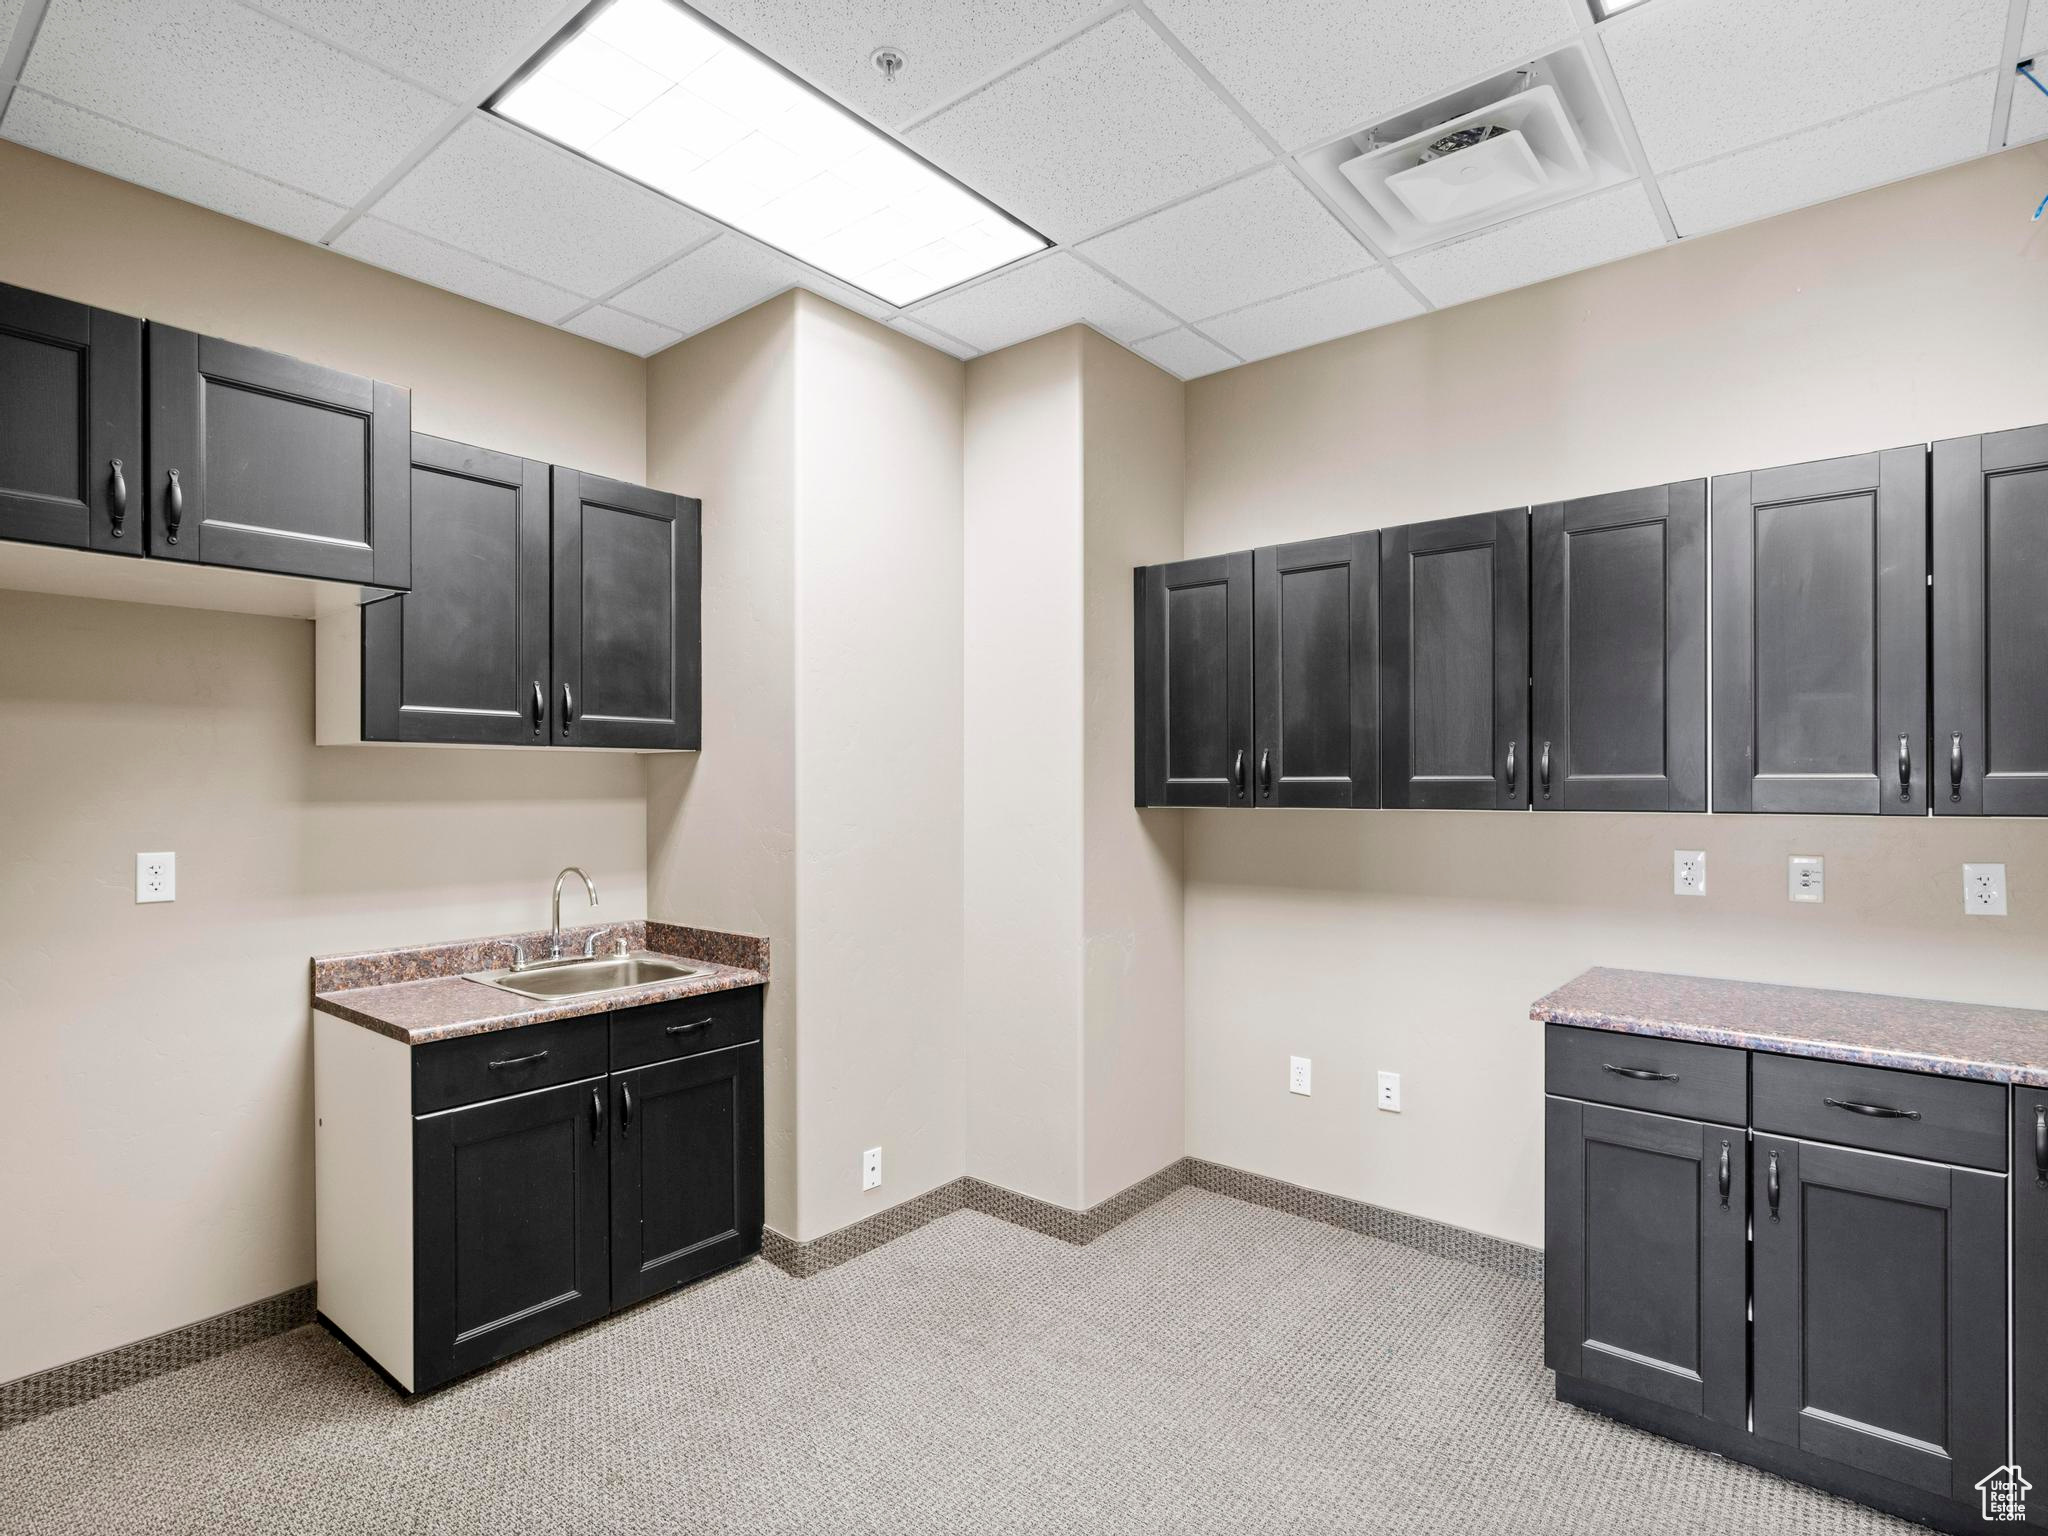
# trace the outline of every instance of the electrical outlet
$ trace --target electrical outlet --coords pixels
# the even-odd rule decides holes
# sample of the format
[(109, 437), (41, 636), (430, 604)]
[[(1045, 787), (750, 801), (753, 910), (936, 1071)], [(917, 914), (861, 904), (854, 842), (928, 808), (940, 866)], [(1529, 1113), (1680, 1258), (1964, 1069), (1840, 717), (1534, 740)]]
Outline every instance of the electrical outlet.
[(1703, 896), (1706, 891), (1706, 853), (1698, 850), (1675, 850), (1673, 856), (1673, 893), (1681, 896)]
[(862, 1162), (862, 1189), (866, 1191), (878, 1188), (882, 1181), (882, 1171), (881, 1167), (882, 1151), (880, 1146), (864, 1150)]
[(1291, 1093), (1304, 1096), (1311, 1095), (1311, 1060), (1305, 1057), (1291, 1056), (1289, 1065), (1288, 1088)]
[(1398, 1114), (1402, 1108), (1401, 1100), (1400, 1077), (1399, 1073), (1381, 1070), (1377, 1075), (1377, 1109)]
[(176, 879), (175, 852), (156, 852), (136, 854), (135, 885), (135, 900), (138, 904), (168, 902), (176, 900)]
[(2005, 867), (2002, 863), (1964, 864), (1964, 910), (1967, 915), (2004, 916), (2008, 914)]
[(1821, 903), (1824, 899), (1824, 862), (1821, 857), (1793, 855), (1788, 859), (1788, 896), (1791, 901), (1804, 903)]

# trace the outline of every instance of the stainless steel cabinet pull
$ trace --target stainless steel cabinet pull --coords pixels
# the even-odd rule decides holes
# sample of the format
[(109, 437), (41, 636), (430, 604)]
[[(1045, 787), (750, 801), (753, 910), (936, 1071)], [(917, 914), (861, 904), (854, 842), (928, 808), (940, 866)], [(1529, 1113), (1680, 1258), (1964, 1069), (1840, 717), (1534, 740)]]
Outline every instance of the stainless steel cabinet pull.
[(2048, 1104), (2036, 1104), (2035, 1110), (2034, 1148), (2037, 1184), (2048, 1185)]
[(665, 1033), (671, 1035), (677, 1035), (694, 1032), (707, 1027), (716, 1021), (712, 1016), (690, 1022), (674, 1024), (666, 1027)]
[(633, 1097), (631, 1092), (630, 1083), (622, 1083), (622, 1109), (621, 1128), (622, 1136), (630, 1133), (633, 1115)]
[(564, 682), (562, 692), (562, 723), (564, 736), (568, 734), (575, 720), (575, 710), (572, 691), (569, 684)]
[(1779, 1153), (1773, 1151), (1769, 1157), (1767, 1176), (1767, 1191), (1770, 1219), (1775, 1222), (1779, 1219), (1780, 1192)]
[(1235, 792), (1241, 799), (1245, 792), (1245, 752), (1241, 747), (1235, 754), (1232, 777)]
[(1718, 1190), (1721, 1207), (1728, 1208), (1730, 1201), (1731, 1173), (1731, 1152), (1729, 1140), (1723, 1139), (1720, 1144), (1718, 1180)]
[(1271, 761), (1271, 748), (1266, 746), (1261, 753), (1258, 770), (1261, 791), (1263, 795), (1270, 797), (1272, 790)]
[(1551, 742), (1547, 740), (1542, 745), (1539, 761), (1539, 778), (1542, 795), (1547, 798), (1550, 796), (1552, 775), (1551, 764)]
[(545, 712), (545, 699), (541, 683), (536, 679), (532, 686), (532, 698), (531, 717), (535, 735), (539, 736), (542, 731)]
[(597, 1088), (591, 1090), (591, 1100), (593, 1115), (591, 1138), (593, 1144), (599, 1141), (601, 1136), (604, 1116), (602, 1098)]
[(515, 1058), (489, 1061), (489, 1069), (496, 1070), (533, 1064), (546, 1059), (549, 1053), (546, 1049), (532, 1054)]
[(165, 504), (165, 527), (168, 544), (177, 545), (183, 518), (184, 501), (179, 470), (173, 469), (168, 471), (168, 479)]
[(1621, 1077), (1633, 1080), (1667, 1082), (1679, 1080), (1678, 1074), (1662, 1072), (1648, 1069), (1624, 1067), (1602, 1062), (1602, 1070)]
[(1863, 1102), (1842, 1100), (1831, 1096), (1824, 1096), (1824, 1103), (1831, 1107), (1866, 1116), (1880, 1118), (1921, 1119), (1920, 1111), (1901, 1109)]
[(1508, 746), (1505, 765), (1506, 787), (1508, 793), (1514, 794), (1517, 784), (1517, 743), (1511, 741)]
[(1960, 789), (1963, 773), (1963, 754), (1962, 733), (1956, 732), (1951, 735), (1950, 760), (1951, 802), (1960, 802)]
[(117, 458), (110, 460), (109, 495), (109, 512), (111, 537), (118, 539), (123, 537), (128, 495), (122, 459)]
[(1908, 735), (1901, 733), (1898, 738), (1898, 752), (1897, 767), (1899, 787), (1899, 797), (1902, 802), (1910, 801), (1911, 763)]

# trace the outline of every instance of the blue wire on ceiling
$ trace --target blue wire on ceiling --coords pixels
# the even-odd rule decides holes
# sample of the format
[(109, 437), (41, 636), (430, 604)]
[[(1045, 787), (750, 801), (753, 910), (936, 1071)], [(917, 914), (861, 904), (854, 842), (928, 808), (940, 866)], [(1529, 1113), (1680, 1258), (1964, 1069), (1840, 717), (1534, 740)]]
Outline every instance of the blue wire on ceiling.
[[(2032, 67), (2032, 59), (2020, 63), (2017, 67), (2018, 72), (2026, 78), (2045, 95), (2048, 95), (2048, 84), (2044, 84), (2036, 75)], [(2037, 222), (2042, 219), (2044, 211), (2048, 211), (2048, 196), (2044, 196), (2031, 217)]]

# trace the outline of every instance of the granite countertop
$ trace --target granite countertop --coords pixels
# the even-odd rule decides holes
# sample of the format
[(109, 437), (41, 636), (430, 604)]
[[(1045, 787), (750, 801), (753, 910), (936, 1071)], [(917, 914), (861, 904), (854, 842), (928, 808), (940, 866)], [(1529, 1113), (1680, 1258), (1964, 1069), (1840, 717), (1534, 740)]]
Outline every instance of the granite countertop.
[(769, 976), (768, 941), (763, 938), (635, 920), (612, 925), (592, 925), (563, 929), (565, 951), (580, 953), (587, 936), (625, 937), (628, 947), (685, 959), (708, 968), (706, 974), (661, 983), (556, 999), (532, 999), (466, 979), (463, 973), (510, 966), (515, 944), (531, 955), (543, 954), (549, 935), (544, 931), (318, 958), (312, 962), (312, 1007), (412, 1046), (526, 1025), (605, 1013), (623, 1004), (635, 1006), (766, 984)]
[(1598, 967), (1588, 971), (1533, 1004), (1530, 1016), (1536, 1021), (2029, 1086), (2048, 1086), (2048, 1012)]

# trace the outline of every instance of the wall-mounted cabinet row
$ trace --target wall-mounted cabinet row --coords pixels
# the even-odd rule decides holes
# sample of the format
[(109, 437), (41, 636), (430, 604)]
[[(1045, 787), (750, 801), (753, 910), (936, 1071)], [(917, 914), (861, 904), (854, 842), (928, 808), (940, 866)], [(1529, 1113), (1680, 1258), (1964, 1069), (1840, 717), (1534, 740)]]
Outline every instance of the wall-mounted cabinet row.
[(1136, 573), (1137, 803), (1156, 806), (1290, 806), (1706, 811), (1731, 811), (1890, 814), (2048, 814), (2048, 522), (2048, 426), (1714, 478), (1618, 493), (1143, 568)]

